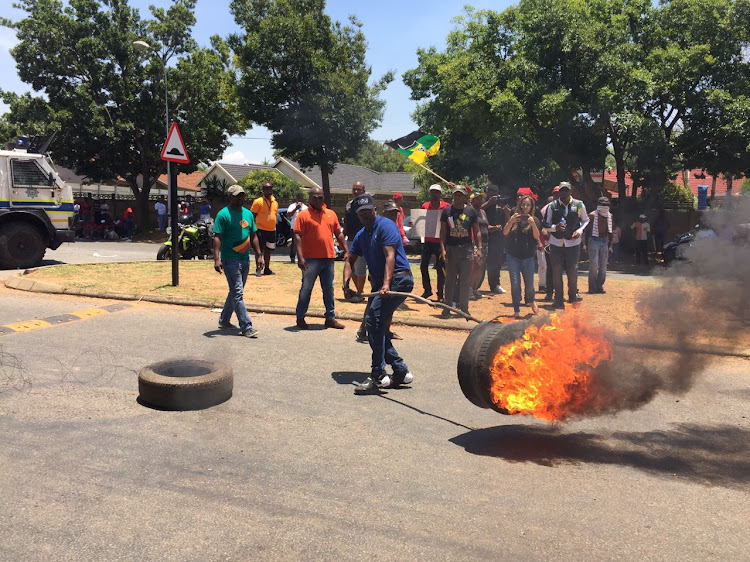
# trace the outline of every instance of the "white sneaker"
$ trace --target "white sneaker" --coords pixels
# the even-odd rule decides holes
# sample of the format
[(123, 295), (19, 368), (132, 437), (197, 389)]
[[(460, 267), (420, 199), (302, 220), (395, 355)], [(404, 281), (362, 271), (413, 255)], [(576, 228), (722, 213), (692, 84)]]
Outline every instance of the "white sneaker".
[(498, 285), (496, 288), (492, 289), (492, 292), (496, 294), (505, 294), (506, 292), (506, 290), (500, 286)]

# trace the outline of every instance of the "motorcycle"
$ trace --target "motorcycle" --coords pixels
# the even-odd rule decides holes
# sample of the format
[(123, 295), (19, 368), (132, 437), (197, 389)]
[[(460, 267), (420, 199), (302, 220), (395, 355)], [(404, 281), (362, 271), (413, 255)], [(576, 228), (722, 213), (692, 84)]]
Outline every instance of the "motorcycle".
[[(178, 237), (179, 259), (213, 259), (213, 220), (200, 219), (196, 223), (193, 218), (187, 214), (178, 219), (178, 223), (179, 233)], [(167, 228), (167, 233), (171, 238), (161, 245), (157, 253), (157, 260), (170, 260), (172, 257), (172, 251), (171, 228)]]
[(675, 260), (685, 260), (684, 252), (686, 248), (690, 247), (695, 238), (695, 232), (689, 232), (678, 235), (677, 239), (664, 245), (663, 252), (663, 261), (664, 265), (668, 265)]

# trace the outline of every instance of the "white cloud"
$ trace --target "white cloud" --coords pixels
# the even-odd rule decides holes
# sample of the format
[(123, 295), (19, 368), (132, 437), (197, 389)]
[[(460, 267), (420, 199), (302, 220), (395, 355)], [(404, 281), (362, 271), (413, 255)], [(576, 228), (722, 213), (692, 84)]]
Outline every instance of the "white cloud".
[(4, 27), (0, 27), (0, 50), (7, 51), (16, 46), (20, 42), (17, 38), (16, 33), (13, 29), (6, 28)]
[(242, 151), (234, 151), (236, 152), (225, 153), (221, 160), (223, 162), (233, 164), (245, 164), (249, 162), (247, 158)]

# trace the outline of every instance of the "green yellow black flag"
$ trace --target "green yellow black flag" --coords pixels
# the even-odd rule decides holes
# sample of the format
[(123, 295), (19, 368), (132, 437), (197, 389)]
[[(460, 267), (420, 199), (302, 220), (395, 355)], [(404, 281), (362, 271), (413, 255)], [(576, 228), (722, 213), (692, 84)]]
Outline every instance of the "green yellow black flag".
[(423, 132), (418, 130), (398, 139), (384, 143), (389, 147), (403, 154), (412, 161), (419, 165), (423, 164), (427, 157), (436, 154), (440, 146), (440, 142), (438, 137)]

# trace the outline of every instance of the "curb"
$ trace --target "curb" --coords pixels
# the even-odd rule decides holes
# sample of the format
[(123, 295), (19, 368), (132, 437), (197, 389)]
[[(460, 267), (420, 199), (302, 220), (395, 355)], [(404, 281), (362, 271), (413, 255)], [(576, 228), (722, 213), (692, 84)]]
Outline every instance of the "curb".
[[(56, 284), (33, 280), (23, 277), (35, 269), (27, 269), (5, 279), (5, 287), (30, 292), (37, 292), (51, 294), (59, 294), (116, 300), (154, 302), (152, 303), (207, 308), (219, 308), (223, 306), (223, 301), (212, 301), (205, 299), (185, 299), (180, 297), (139, 295), (113, 292), (101, 292), (89, 289), (66, 288)], [(670, 352), (685, 352), (727, 357), (734, 357), (750, 359), (750, 349), (733, 347), (701, 344), (692, 344), (689, 348), (681, 347), (670, 342), (646, 341), (631, 340), (618, 335), (614, 341), (616, 346)], [(464, 332), (469, 333), (476, 325), (463, 320), (451, 320), (399, 318), (394, 317), (393, 324), (407, 326)], [(246, 306), (250, 313), (264, 313), (280, 315), (295, 316), (296, 310), (292, 307), (261, 305)], [(337, 319), (361, 322), (363, 316), (349, 312), (337, 313)], [(308, 310), (307, 317), (324, 318), (324, 310)]]
[[(90, 289), (67, 288), (56, 284), (29, 279), (24, 277), (35, 269), (27, 269), (5, 279), (5, 287), (30, 292), (37, 292), (51, 294), (58, 294), (127, 301), (142, 301), (163, 304), (207, 308), (221, 308), (225, 301), (213, 301), (206, 299), (187, 299), (179, 297), (151, 295), (137, 295), (114, 292), (103, 292)], [(461, 320), (451, 320), (400, 318), (393, 318), (393, 325), (399, 325), (455, 331), (470, 332), (476, 324)], [(293, 307), (289, 307), (266, 305), (247, 305), (249, 313), (264, 313), (280, 315), (295, 316), (297, 310)], [(336, 315), (337, 319), (361, 322), (363, 315), (342, 311)], [(319, 318), (325, 318), (325, 311), (312, 309), (308, 311), (306, 317)]]

